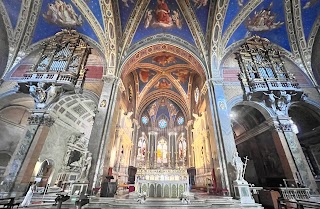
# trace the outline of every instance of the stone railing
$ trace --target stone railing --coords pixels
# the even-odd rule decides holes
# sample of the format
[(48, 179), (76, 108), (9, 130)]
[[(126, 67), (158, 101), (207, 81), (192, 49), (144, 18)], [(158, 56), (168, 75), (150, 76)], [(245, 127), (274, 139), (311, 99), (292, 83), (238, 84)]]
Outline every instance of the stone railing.
[(281, 189), (280, 187), (280, 192), (283, 199), (309, 199), (310, 197), (310, 189), (308, 188), (294, 188), (282, 187)]

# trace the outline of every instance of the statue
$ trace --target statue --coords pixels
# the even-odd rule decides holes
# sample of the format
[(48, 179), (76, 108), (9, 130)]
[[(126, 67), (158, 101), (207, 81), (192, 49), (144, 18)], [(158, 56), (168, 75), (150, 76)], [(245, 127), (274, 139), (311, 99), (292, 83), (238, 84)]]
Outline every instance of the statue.
[(88, 157), (87, 155), (86, 159), (82, 160), (84, 161), (82, 166), (80, 175), (80, 179), (87, 179), (89, 173), (90, 167), (91, 169), (92, 153), (88, 153)]
[(276, 97), (273, 92), (272, 90), (271, 93), (267, 93), (263, 92), (267, 97), (267, 105), (273, 109), (275, 112), (276, 110), (276, 104), (275, 106)]
[(62, 91), (62, 87), (60, 86), (56, 86), (55, 83), (51, 83), (53, 84), (47, 89), (46, 88), (47, 95), (46, 104), (49, 104), (53, 102), (59, 95)]
[(239, 157), (239, 155), (237, 151), (236, 151), (233, 157), (233, 165), (235, 166), (236, 170), (236, 175), (237, 173), (236, 180), (243, 181), (244, 179), (243, 180), (244, 174), (243, 176), (244, 172), (244, 163), (242, 161), (241, 157)]

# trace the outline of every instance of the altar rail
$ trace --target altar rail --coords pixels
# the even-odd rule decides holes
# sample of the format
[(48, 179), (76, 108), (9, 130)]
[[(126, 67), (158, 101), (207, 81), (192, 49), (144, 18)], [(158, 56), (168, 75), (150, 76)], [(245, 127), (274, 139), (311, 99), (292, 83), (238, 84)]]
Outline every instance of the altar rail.
[(141, 193), (146, 192), (147, 196), (150, 197), (156, 197), (173, 198), (177, 198), (181, 197), (183, 193), (188, 191), (189, 190), (189, 186), (188, 181), (161, 181), (143, 180), (139, 180), (139, 182), (137, 185), (137, 191)]
[(308, 188), (291, 188), (285, 187), (287, 188), (282, 187), (284, 188), (280, 188), (280, 192), (283, 199), (309, 199), (310, 197), (310, 189)]

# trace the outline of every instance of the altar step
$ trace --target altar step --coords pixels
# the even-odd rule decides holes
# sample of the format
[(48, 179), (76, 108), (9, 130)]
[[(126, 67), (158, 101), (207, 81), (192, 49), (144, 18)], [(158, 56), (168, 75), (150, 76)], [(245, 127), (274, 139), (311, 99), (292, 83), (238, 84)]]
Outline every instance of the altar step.
[[(140, 204), (134, 199), (108, 198), (104, 198), (90, 197), (90, 203), (82, 207), (84, 209), (88, 208), (89, 209), (163, 209), (167, 208), (172, 209), (193, 209), (198, 208), (225, 209), (263, 209), (262, 205), (256, 204), (242, 204), (237, 200), (235, 200), (230, 197), (213, 197), (206, 199), (195, 199), (191, 201), (190, 205), (182, 204), (179, 199), (167, 198), (148, 198), (144, 204)], [(62, 209), (68, 209), (75, 208), (74, 201), (70, 200), (63, 203)], [(45, 208), (52, 209), (57, 207), (55, 206), (45, 204), (43, 205), (33, 205), (29, 208), (36, 209), (41, 209)]]

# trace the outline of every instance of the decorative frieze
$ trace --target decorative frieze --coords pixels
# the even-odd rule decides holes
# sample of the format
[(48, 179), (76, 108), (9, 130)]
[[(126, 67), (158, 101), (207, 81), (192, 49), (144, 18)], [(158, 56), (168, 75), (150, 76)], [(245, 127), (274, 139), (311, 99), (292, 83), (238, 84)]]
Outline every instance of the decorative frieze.
[(49, 127), (53, 125), (54, 121), (54, 120), (49, 114), (43, 113), (34, 113), (30, 115), (28, 119), (29, 125), (42, 125), (47, 126)]

